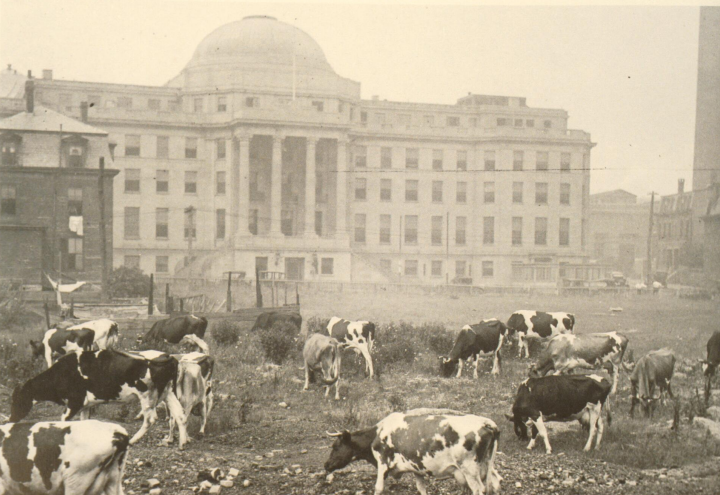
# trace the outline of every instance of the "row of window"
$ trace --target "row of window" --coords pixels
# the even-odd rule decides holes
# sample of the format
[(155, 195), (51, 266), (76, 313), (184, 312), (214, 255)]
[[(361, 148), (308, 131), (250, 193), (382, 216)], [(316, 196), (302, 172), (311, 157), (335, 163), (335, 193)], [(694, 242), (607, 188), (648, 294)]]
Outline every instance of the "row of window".
[[(476, 127), (480, 127), (481, 121), (479, 117), (468, 117), (466, 124), (462, 121), (460, 116), (445, 116), (444, 120), (436, 119), (436, 115), (428, 114), (422, 115), (422, 120), (418, 121), (418, 114), (413, 119), (413, 114), (405, 113), (397, 113), (373, 112), (371, 123), (379, 125), (396, 124), (401, 126), (420, 125), (428, 126), (443, 125), (447, 127), (459, 127), (464, 125), (471, 128)], [(519, 128), (525, 127), (530, 128), (535, 128), (535, 119), (499, 117), (495, 119), (495, 125), (499, 127), (508, 126)], [(368, 111), (361, 111), (360, 116), (360, 122), (364, 124), (368, 123)], [(552, 120), (543, 120), (542, 124), (544, 129), (552, 129)]]
[[(419, 261), (414, 259), (406, 259), (401, 266), (399, 274), (406, 277), (419, 277)], [(464, 260), (455, 260), (455, 278), (472, 276), (472, 264)], [(443, 260), (430, 260), (430, 277), (443, 277)], [(481, 272), (482, 278), (490, 278), (494, 277), (494, 262), (489, 260), (481, 262)], [(389, 275), (392, 273), (392, 261), (388, 259), (381, 259), (379, 263), (381, 270)], [(426, 276), (426, 266), (424, 263), (422, 276)]]
[[(124, 239), (132, 240), (136, 240), (140, 239), (140, 207), (124, 207)], [(155, 239), (169, 240), (170, 234), (169, 208), (155, 208)], [(196, 215), (194, 208), (189, 208), (184, 211), (184, 220), (183, 239), (197, 239)], [(215, 212), (215, 239), (224, 239), (226, 235), (226, 209), (217, 209)]]
[[(165, 255), (155, 255), (155, 273), (169, 273), (169, 256)], [(321, 275), (334, 275), (334, 258), (330, 257), (322, 257), (320, 260), (320, 265), (319, 270)], [(140, 268), (141, 255), (124, 255), (124, 266), (132, 268)], [(264, 257), (260, 257), (261, 260), (267, 259)], [(267, 264), (265, 264), (265, 269), (267, 269)]]
[[(17, 214), (17, 186), (4, 184), (0, 188), (0, 215), (5, 216), (13, 216)], [(71, 216), (79, 216), (83, 215), (83, 189), (76, 187), (69, 187), (67, 195), (67, 213)]]
[[(353, 149), (353, 161), (355, 168), (368, 168), (368, 147), (364, 145), (355, 145)], [(420, 148), (405, 148), (405, 169), (419, 169)], [(549, 171), (550, 152), (544, 151), (535, 151), (535, 171)], [(379, 169), (393, 169), (393, 147), (381, 147)], [(444, 149), (432, 149), (432, 170), (441, 171), (446, 167), (445, 153)], [(485, 150), (483, 154), (483, 166), (485, 171), (492, 171), (499, 170), (496, 166), (496, 150)], [(525, 151), (516, 149), (513, 153), (513, 171), (525, 171), (526, 156)], [(468, 154), (466, 150), (457, 150), (456, 155), (455, 169), (466, 172), (468, 163)], [(570, 173), (571, 169), (571, 152), (560, 152), (560, 172)]]
[(658, 223), (658, 235), (660, 239), (669, 238), (669, 239), (676, 238), (684, 238), (688, 239), (692, 237), (692, 219), (681, 219), (678, 221), (662, 221)]
[[(535, 182), (535, 205), (548, 205), (549, 184), (545, 182)], [(419, 181), (407, 179), (405, 183), (405, 202), (419, 202)], [(363, 177), (357, 177), (355, 181), (354, 198), (358, 201), (363, 201), (369, 199), (367, 179)], [(485, 204), (495, 204), (496, 194), (495, 182), (487, 181), (483, 183), (482, 197)], [(433, 203), (442, 203), (444, 199), (444, 181), (432, 181), (431, 196)], [(380, 179), (380, 201), (392, 201), (392, 179)], [(467, 204), (468, 183), (463, 181), (457, 181), (455, 199), (458, 204)], [(516, 204), (522, 204), (524, 200), (524, 182), (513, 182), (512, 191), (512, 202)], [(560, 183), (559, 201), (560, 205), (570, 205), (571, 193), (571, 183)]]
[[(141, 193), (141, 179), (140, 169), (125, 169), (124, 193)], [(157, 193), (170, 193), (170, 174), (169, 170), (157, 170), (155, 178), (155, 189)], [(185, 171), (184, 176), (184, 192), (187, 194), (198, 194), (198, 171)], [(220, 195), (226, 194), (226, 172), (222, 171), (218, 171), (215, 175), (215, 194)]]
[[(402, 242), (406, 245), (419, 245), (419, 215), (404, 215), (399, 219), (398, 231), (402, 230)], [(430, 245), (441, 246), (448, 241), (446, 236), (448, 234), (444, 216), (431, 216), (430, 235)], [(534, 221), (534, 245), (545, 247), (548, 243), (548, 217), (536, 217)], [(380, 214), (379, 219), (379, 244), (391, 245), (393, 234), (391, 214)], [(354, 242), (359, 243), (367, 243), (367, 215), (359, 213), (354, 215)], [(467, 245), (467, 216), (456, 216), (455, 221), (454, 244), (461, 246)], [(495, 245), (495, 217), (483, 217), (482, 245)], [(512, 217), (512, 226), (511, 245), (520, 247), (523, 243), (523, 217)], [(558, 241), (559, 246), (570, 246), (570, 218), (559, 218)]]
[[(125, 157), (138, 157), (143, 156), (142, 149), (142, 141), (140, 135), (130, 134), (125, 136)], [(155, 158), (179, 158), (174, 156), (170, 156), (170, 136), (156, 136), (156, 141)], [(198, 158), (198, 138), (190, 137), (184, 137), (184, 158), (189, 159), (194, 159)], [(226, 139), (215, 139), (216, 159), (224, 159), (226, 156)]]

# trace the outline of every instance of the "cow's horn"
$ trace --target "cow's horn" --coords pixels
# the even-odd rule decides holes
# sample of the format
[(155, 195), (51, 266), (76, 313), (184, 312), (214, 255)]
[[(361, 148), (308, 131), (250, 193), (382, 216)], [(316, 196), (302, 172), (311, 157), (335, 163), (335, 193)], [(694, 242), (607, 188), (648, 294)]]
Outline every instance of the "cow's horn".
[(332, 432), (326, 431), (326, 434), (331, 437), (338, 437), (342, 436), (342, 432)]

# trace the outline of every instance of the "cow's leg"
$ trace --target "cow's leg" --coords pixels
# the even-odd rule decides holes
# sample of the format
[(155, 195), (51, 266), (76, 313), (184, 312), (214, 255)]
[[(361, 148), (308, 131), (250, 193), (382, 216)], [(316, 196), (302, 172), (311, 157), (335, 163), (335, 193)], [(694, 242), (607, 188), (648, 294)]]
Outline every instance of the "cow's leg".
[(415, 479), (416, 487), (421, 495), (427, 495), (427, 483), (424, 477), (425, 476), (423, 476), (419, 474), (415, 474)]
[(367, 347), (368, 346), (364, 346), (360, 348), (360, 351), (366, 362), (366, 368), (369, 372), (369, 378), (373, 378), (374, 376), (374, 372), (372, 360)]
[(603, 409), (602, 403), (599, 408), (598, 417), (596, 438), (595, 449), (598, 450), (602, 440), (604, 429), (604, 422), (602, 417)]
[(547, 430), (543, 421), (542, 412), (534, 423), (537, 429), (538, 429), (538, 433), (542, 438), (544, 442), (547, 454), (551, 454), (552, 450), (550, 444)]
[(188, 417), (183, 410), (182, 406), (172, 390), (168, 390), (166, 393), (166, 399), (165, 399), (168, 409), (169, 415), (174, 419), (178, 426), (179, 436), (179, 447), (182, 451), (188, 439), (187, 434), (187, 421)]
[(375, 487), (375, 495), (381, 495), (384, 489), (384, 480), (386, 473), (387, 469), (386, 465), (382, 463), (378, 463), (377, 473), (377, 477)]
[(48, 369), (52, 366), (52, 351), (50, 348), (49, 343), (45, 343), (45, 358)]
[(456, 378), (460, 378), (462, 373), (463, 363), (464, 360), (460, 358), (459, 360), (458, 358), (458, 372), (457, 370)]
[(586, 406), (589, 410), (589, 433), (587, 441), (583, 450), (585, 451), (589, 451), (592, 445), (592, 441), (596, 433), (597, 423), (599, 415), (599, 410), (600, 404), (590, 404)]
[(634, 412), (636, 405), (639, 401), (639, 400), (636, 395), (633, 395), (631, 399), (631, 407), (629, 413), (631, 418), (634, 418)]
[(474, 369), (473, 377), (474, 379), (478, 379), (478, 368), (480, 360), (480, 353), (478, 353), (475, 358)]
[(155, 416), (150, 405), (144, 402), (141, 397), (141, 403), (143, 419), (143, 423), (141, 427), (131, 439), (130, 438), (129, 444), (132, 445), (136, 443), (143, 437), (149, 428), (151, 424), (155, 423)]
[(326, 399), (329, 395), (330, 390), (331, 386), (332, 385), (326, 385), (325, 390), (326, 388), (324, 396)]
[(207, 421), (207, 397), (204, 397), (202, 401), (201, 402), (201, 409), (200, 407), (202, 421), (200, 429), (198, 433), (199, 435), (204, 436), (205, 434), (205, 429)]
[(473, 495), (483, 495), (485, 491), (485, 488), (480, 475), (479, 465), (473, 458), (472, 461), (467, 461), (461, 465), (461, 470), (465, 478), (465, 483)]
[(667, 395), (668, 395), (670, 399), (674, 399), (674, 396), (671, 389), (671, 382), (669, 381), (667, 381), (666, 388)]
[(169, 429), (168, 434), (165, 438), (163, 442), (169, 445), (174, 441), (174, 437), (175, 421), (172, 415), (168, 414), (168, 425)]
[(500, 354), (504, 339), (504, 335), (500, 335), (498, 345), (494, 353), (493, 360), (493, 366), (491, 372), (491, 374), (495, 375), (499, 375), (500, 371), (500, 364), (501, 358)]
[(207, 400), (207, 405), (206, 416), (209, 416), (213, 408), (214, 404), (214, 393), (210, 387), (209, 389), (206, 396)]
[(335, 383), (335, 400), (340, 400), (339, 389), (339, 380), (340, 382), (339, 376)]
[(518, 357), (521, 358), (522, 358), (522, 354), (524, 343), (524, 339), (521, 333), (518, 333)]
[(305, 383), (303, 389), (303, 391), (307, 391), (309, 389), (310, 375), (310, 370), (308, 365), (306, 361), (305, 366)]
[(531, 437), (530, 441), (527, 446), (527, 450), (531, 450), (534, 448), (536, 439), (538, 432), (533, 419), (529, 418), (525, 426), (531, 430), (530, 438)]
[(618, 381), (619, 367), (615, 365), (612, 361), (608, 361), (610, 370), (609, 370), (612, 375), (612, 387), (610, 393), (610, 395), (616, 394), (615, 393), (617, 389)]

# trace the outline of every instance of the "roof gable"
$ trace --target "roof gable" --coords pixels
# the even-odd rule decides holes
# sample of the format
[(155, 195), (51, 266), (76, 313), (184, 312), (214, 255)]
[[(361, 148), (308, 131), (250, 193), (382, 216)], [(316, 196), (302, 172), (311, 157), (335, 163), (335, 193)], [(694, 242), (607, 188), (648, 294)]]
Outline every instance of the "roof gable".
[(106, 131), (96, 128), (77, 120), (41, 106), (36, 106), (33, 113), (25, 112), (21, 112), (5, 119), (0, 119), (0, 130), (5, 130), (35, 132), (60, 132), (61, 125), (63, 133), (71, 134), (108, 135)]

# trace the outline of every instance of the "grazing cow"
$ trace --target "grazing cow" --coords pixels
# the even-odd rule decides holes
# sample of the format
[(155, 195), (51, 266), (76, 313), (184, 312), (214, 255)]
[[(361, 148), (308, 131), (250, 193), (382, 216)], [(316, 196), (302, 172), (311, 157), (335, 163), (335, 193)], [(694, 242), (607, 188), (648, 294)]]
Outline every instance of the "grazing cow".
[(720, 331), (715, 331), (708, 341), (707, 344), (707, 359), (703, 360), (701, 358), (700, 360), (705, 378), (705, 400), (706, 406), (709, 402), (711, 392), (712, 380), (715, 375), (717, 367), (720, 365)]
[(89, 329), (95, 331), (95, 339), (94, 343), (96, 346), (95, 350), (108, 349), (114, 348), (117, 344), (119, 337), (118, 325), (115, 321), (105, 318), (93, 320), (73, 325), (66, 328), (66, 330), (73, 331), (84, 329)]
[(632, 400), (630, 412), (630, 416), (634, 418), (634, 410), (637, 403), (641, 402), (646, 417), (651, 416), (654, 404), (659, 397), (655, 398), (655, 388), (658, 388), (658, 397), (665, 391), (672, 398), (673, 396), (670, 383), (674, 371), (675, 357), (672, 349), (665, 348), (650, 352), (638, 360), (634, 367), (631, 377)]
[(157, 419), (156, 407), (159, 401), (166, 401), (171, 415), (175, 417), (180, 429), (180, 449), (184, 447), (186, 441), (185, 418), (174, 391), (178, 372), (178, 361), (169, 355), (155, 351), (150, 351), (153, 355), (148, 357), (135, 353), (123, 353), (112, 350), (93, 351), (80, 351), (69, 354), (59, 359), (53, 366), (15, 388), (12, 395), (10, 422), (17, 422), (27, 416), (35, 402), (48, 401), (67, 407), (60, 420), (69, 420), (79, 412), (84, 420), (87, 416), (87, 408), (99, 404), (118, 401), (127, 401), (137, 396), (142, 407), (143, 425), (129, 442), (134, 445)]
[(124, 427), (111, 423), (89, 420), (80, 422), (11, 423), (0, 426), (0, 493), (4, 495), (123, 495), (122, 482), (128, 449), (128, 435)]
[(545, 341), (561, 333), (572, 333), (575, 325), (575, 317), (572, 313), (558, 312), (548, 313), (544, 312), (524, 310), (520, 310), (513, 313), (508, 320), (507, 325), (511, 335), (517, 334), (519, 353), (519, 357), (522, 357), (523, 349), (525, 350), (525, 357), (529, 357), (529, 352), (527, 339), (535, 339)]
[(576, 335), (572, 334), (560, 334), (550, 340), (536, 363), (532, 368), (530, 375), (536, 377), (545, 375), (554, 370), (556, 374), (563, 374), (579, 368), (595, 370), (605, 366), (613, 377), (612, 394), (617, 390), (618, 374), (621, 364), (625, 367), (623, 360), (628, 341), (625, 336), (617, 332)]
[(95, 332), (90, 329), (67, 330), (52, 328), (45, 332), (42, 341), (38, 342), (31, 339), (29, 342), (32, 349), (33, 357), (44, 357), (48, 368), (52, 366), (54, 356), (61, 356), (73, 351), (80, 350), (84, 350), (88, 351), (92, 350), (95, 337)]
[(350, 321), (336, 317), (332, 317), (327, 326), (328, 335), (336, 339), (345, 346), (352, 349), (358, 354), (362, 354), (366, 363), (366, 371), (371, 379), (374, 375), (373, 363), (370, 354), (374, 345), (375, 335), (375, 324), (367, 321)]
[(258, 316), (254, 325), (250, 331), (263, 330), (268, 330), (277, 324), (288, 323), (294, 325), (299, 333), (302, 325), (302, 316), (298, 313), (289, 313), (272, 311), (274, 312), (263, 312)]
[[(202, 422), (199, 434), (204, 435), (208, 417), (214, 405), (214, 395), (212, 385), (212, 379), (214, 368), (214, 360), (209, 354), (209, 348), (205, 342), (193, 334), (184, 336), (180, 343), (188, 342), (198, 346), (202, 351), (183, 354), (172, 354), (179, 362), (176, 394), (183, 409), (185, 418), (189, 419), (191, 413), (201, 416)], [(172, 444), (175, 426), (175, 419), (168, 414), (169, 424), (169, 433), (166, 441)]]
[(442, 376), (449, 377), (457, 366), (457, 378), (461, 376), (464, 361), (471, 357), (475, 359), (474, 378), (478, 379), (478, 366), (481, 356), (493, 356), (492, 374), (499, 374), (501, 362), (500, 351), (508, 333), (507, 325), (496, 319), (489, 319), (477, 324), (464, 326), (461, 330), (449, 355), (440, 357)]
[(303, 352), (305, 375), (304, 391), (309, 390), (309, 384), (315, 381), (315, 374), (320, 372), (322, 376), (321, 381), (326, 387), (325, 397), (328, 397), (331, 386), (335, 385), (335, 400), (339, 400), (339, 376), (341, 363), (340, 346), (339, 342), (334, 338), (316, 333), (308, 338), (304, 345)]
[(500, 433), (496, 424), (490, 419), (474, 415), (427, 410), (392, 413), (372, 428), (354, 432), (328, 433), (337, 438), (332, 447), (332, 451), (325, 465), (326, 471), (331, 472), (344, 467), (355, 460), (364, 460), (378, 468), (374, 494), (380, 495), (384, 488), (384, 480), (388, 474), (398, 477), (407, 472), (414, 473), (417, 489), (423, 495), (427, 494), (427, 476), (443, 479), (454, 477), (461, 486), (467, 486), (474, 495), (498, 493), (501, 478), (493, 466)]
[(203, 317), (197, 317), (193, 315), (185, 315), (157, 321), (141, 340), (144, 343), (150, 343), (166, 341), (175, 344), (179, 343), (184, 336), (189, 334), (193, 334), (203, 339), (208, 323), (207, 319)]
[[(604, 429), (602, 411), (612, 386), (606, 379), (596, 375), (561, 375), (527, 379), (519, 386), (512, 410), (512, 416), (506, 415), (509, 420), (513, 422), (516, 435), (522, 440), (527, 440), (527, 427), (532, 426), (532, 437), (527, 447), (530, 451), (534, 446), (538, 432), (543, 439), (548, 455), (552, 452), (544, 421), (580, 421), (584, 428), (589, 428), (589, 436), (584, 451), (590, 450), (593, 439), (597, 435), (595, 446), (596, 450), (600, 446)], [(610, 413), (607, 409), (608, 424), (612, 423)]]

